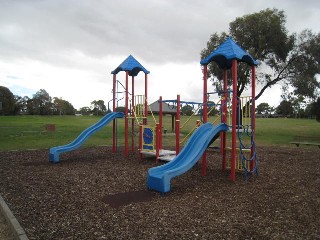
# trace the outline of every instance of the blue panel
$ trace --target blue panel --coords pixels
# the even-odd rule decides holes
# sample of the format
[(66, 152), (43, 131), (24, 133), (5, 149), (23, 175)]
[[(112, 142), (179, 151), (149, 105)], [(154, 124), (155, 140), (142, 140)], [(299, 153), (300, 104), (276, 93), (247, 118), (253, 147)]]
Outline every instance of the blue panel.
[(111, 74), (116, 74), (121, 71), (128, 71), (130, 76), (137, 76), (140, 71), (142, 71), (146, 74), (147, 74), (151, 73), (146, 69), (131, 55), (129, 55), (116, 69), (111, 72)]
[(202, 65), (206, 65), (210, 63), (211, 61), (215, 61), (219, 66), (220, 68), (225, 69), (223, 68), (230, 69), (232, 65), (232, 60), (236, 59), (237, 60), (243, 62), (245, 62), (250, 65), (258, 65), (258, 62), (248, 53), (240, 47), (237, 43), (232, 40), (232, 38), (229, 38), (224, 42), (214, 51), (208, 56), (199, 63)]
[(153, 146), (147, 145), (143, 145), (143, 149), (146, 150), (154, 150)]

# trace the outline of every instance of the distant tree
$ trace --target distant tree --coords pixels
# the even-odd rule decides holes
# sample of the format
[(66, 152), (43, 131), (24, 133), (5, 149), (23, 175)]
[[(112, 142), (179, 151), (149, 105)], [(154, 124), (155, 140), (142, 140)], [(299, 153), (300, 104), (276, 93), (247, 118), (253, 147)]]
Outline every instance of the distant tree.
[(209, 106), (211, 105), (209, 104), (213, 105), (208, 109), (208, 115), (210, 116), (214, 116), (218, 114), (219, 112), (218, 106), (217, 106), (215, 102), (211, 101), (208, 101)]
[(69, 102), (60, 98), (54, 97), (53, 102), (53, 106), (54, 114), (63, 115), (73, 115), (75, 114), (75, 110), (72, 104)]
[(15, 98), (15, 114), (28, 114), (28, 109), (27, 104), (29, 100), (30, 102), (30, 98), (27, 96), (21, 97), (16, 95), (14, 96)]
[(271, 106), (270, 107), (268, 103), (259, 103), (261, 104), (257, 105), (256, 110), (258, 114), (270, 114), (273, 110)]
[(320, 121), (320, 96), (317, 100), (315, 107), (316, 108), (315, 113), (316, 111), (316, 118), (319, 123)]
[(33, 98), (28, 101), (27, 106), (28, 110), (31, 115), (48, 115), (52, 114), (52, 99), (48, 93), (43, 89), (41, 89), (33, 95)]
[(314, 102), (310, 104), (310, 111), (313, 116), (315, 116), (317, 121), (320, 122), (320, 97), (318, 97), (317, 101)]
[(90, 108), (88, 107), (81, 107), (79, 110), (79, 112), (83, 115), (90, 115), (92, 112)]
[(99, 115), (104, 115), (106, 112), (106, 107), (103, 100), (95, 100), (91, 102), (91, 106), (92, 112), (93, 114), (98, 116)]
[(122, 106), (120, 106), (116, 108), (116, 112), (120, 112), (125, 113), (125, 110), (126, 108)]
[(276, 109), (276, 113), (280, 115), (287, 116), (292, 116), (294, 112), (294, 110), (291, 102), (287, 101), (288, 100), (283, 100)]
[(189, 116), (190, 116), (194, 113), (193, 111), (193, 107), (189, 105), (186, 105), (182, 107), (181, 110), (182, 115)]
[(7, 88), (3, 86), (0, 86), (0, 115), (11, 115), (15, 114), (15, 99), (13, 93)]
[(305, 109), (305, 114), (307, 118), (309, 118), (314, 119), (316, 116), (316, 102), (312, 102), (308, 104), (307, 105)]

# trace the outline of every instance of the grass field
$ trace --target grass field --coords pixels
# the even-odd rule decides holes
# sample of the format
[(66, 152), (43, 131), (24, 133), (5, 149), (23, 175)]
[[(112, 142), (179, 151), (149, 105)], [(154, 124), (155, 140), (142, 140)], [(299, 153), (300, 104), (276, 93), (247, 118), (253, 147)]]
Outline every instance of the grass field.
[[(44, 149), (59, 145), (67, 144), (73, 140), (85, 129), (98, 121), (102, 117), (90, 116), (0, 116), (0, 151), (10, 150), (37, 149)], [(314, 120), (302, 119), (285, 119), (287, 118), (267, 119), (257, 119), (256, 123), (257, 127), (256, 133), (257, 145), (289, 145), (289, 142), (298, 137), (302, 139), (313, 139), (320, 143), (320, 123)], [(111, 145), (112, 141), (112, 124), (109, 124), (90, 138), (85, 144), (85, 146), (104, 145)], [(174, 135), (170, 134), (171, 130), (171, 116), (164, 116), (164, 128), (169, 131), (164, 137), (164, 145), (174, 145)], [(118, 119), (118, 145), (124, 145), (124, 119)], [(194, 126), (199, 117), (193, 116), (181, 131), (185, 137)], [(56, 131), (52, 132), (45, 132), (45, 124), (56, 124)], [(188, 117), (182, 116), (181, 121), (181, 125), (186, 121)], [(154, 125), (152, 118), (149, 121), (150, 125)], [(138, 141), (136, 136), (136, 142)]]

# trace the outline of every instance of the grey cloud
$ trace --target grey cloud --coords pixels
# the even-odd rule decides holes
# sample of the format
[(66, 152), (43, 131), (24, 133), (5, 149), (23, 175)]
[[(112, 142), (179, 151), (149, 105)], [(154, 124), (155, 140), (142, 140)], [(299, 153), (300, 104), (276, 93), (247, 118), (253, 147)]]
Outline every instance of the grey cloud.
[[(0, 53), (2, 57), (11, 58), (29, 58), (56, 64), (73, 64), (63, 57), (71, 51), (79, 51), (91, 57), (100, 58), (109, 55), (125, 55), (132, 54), (142, 56), (145, 61), (149, 61), (154, 63), (199, 61), (199, 51), (204, 47), (211, 33), (216, 32), (227, 31), (229, 22), (239, 16), (270, 7), (278, 7), (286, 11), (287, 15), (292, 15), (295, 11), (299, 11), (299, 16), (304, 16), (309, 11), (313, 12), (311, 6), (320, 8), (318, 1), (271, 1), (240, 1), (234, 1), (228, 0), (223, 2), (208, 0), (204, 1), (160, 0), (136, 0), (114, 1), (110, 0), (100, 1), (95, 0), (91, 1), (78, 0), (66, 1), (61, 0), (49, 1), (32, 0), (26, 1), (8, 1), (0, 2)], [(289, 26), (296, 26), (295, 18), (291, 16)]]

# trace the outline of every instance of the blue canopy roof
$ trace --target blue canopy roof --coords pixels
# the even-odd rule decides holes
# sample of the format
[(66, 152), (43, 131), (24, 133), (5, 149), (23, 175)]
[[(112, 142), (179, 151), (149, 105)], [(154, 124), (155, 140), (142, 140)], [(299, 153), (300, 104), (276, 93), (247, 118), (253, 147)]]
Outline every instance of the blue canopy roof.
[(238, 61), (245, 62), (250, 65), (258, 65), (258, 63), (250, 54), (245, 51), (235, 42), (234, 42), (232, 38), (229, 38), (224, 42), (214, 51), (207, 57), (200, 62), (201, 65), (206, 65), (213, 61), (214, 61), (218, 64), (220, 68), (224, 69), (228, 69), (232, 67), (232, 60), (237, 59)]
[(121, 71), (128, 71), (130, 76), (137, 76), (140, 71), (142, 71), (146, 74), (147, 74), (151, 73), (143, 67), (132, 55), (129, 55), (116, 69), (111, 72), (111, 74), (116, 74)]

